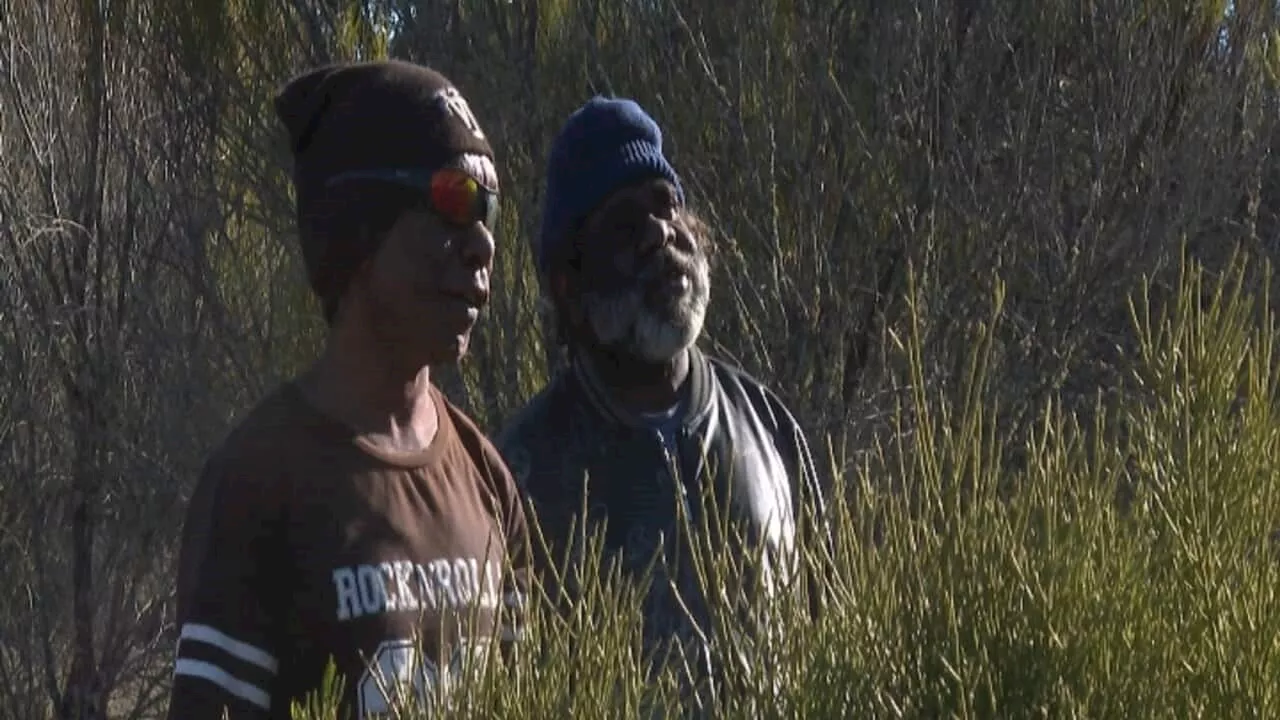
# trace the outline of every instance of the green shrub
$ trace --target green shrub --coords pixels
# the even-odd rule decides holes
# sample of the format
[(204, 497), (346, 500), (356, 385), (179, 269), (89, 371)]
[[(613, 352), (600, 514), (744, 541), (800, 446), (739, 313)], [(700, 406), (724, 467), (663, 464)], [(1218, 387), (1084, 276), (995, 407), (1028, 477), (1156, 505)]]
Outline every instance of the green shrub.
[[(761, 613), (784, 632), (754, 639), (721, 633), (715, 653), (732, 668), (717, 697), (717, 718), (1271, 717), (1280, 712), (1280, 612), (1271, 534), (1280, 510), (1280, 426), (1276, 421), (1275, 330), (1264, 299), (1242, 293), (1245, 268), (1237, 262), (1216, 282), (1189, 265), (1171, 305), (1155, 307), (1145, 286), (1132, 304), (1134, 329), (1141, 344), (1124, 388), (1100, 400), (1088, 427), (1055, 406), (1044, 414), (1026, 447), (1009, 453), (989, 402), (985, 368), (1003, 291), (997, 286), (992, 321), (977, 330), (963, 400), (918, 391), (903, 412), (916, 418), (914, 434), (902, 434), (836, 483), (850, 502), (835, 505), (836, 567), (827, 614), (811, 624), (799, 596), (786, 595)], [(634, 585), (602, 572), (572, 615), (557, 617), (545, 601), (535, 604), (526, 648), (506, 670), (495, 664), (458, 687), (454, 718), (677, 717), (681, 710), (674, 670), (650, 684), (638, 656), (639, 612)], [(919, 335), (899, 344), (911, 367), (921, 367)], [(744, 560), (710, 549), (712, 575)]]

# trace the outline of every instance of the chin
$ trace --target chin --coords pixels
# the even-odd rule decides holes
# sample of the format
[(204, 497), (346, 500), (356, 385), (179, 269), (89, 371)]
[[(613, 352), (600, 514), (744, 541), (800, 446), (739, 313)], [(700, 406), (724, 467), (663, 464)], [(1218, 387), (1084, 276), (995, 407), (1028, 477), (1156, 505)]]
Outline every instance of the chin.
[(657, 313), (649, 311), (638, 312), (625, 331), (615, 336), (614, 346), (624, 348), (627, 353), (638, 359), (651, 363), (664, 363), (668, 362), (693, 345), (700, 335), (705, 318), (705, 310), (699, 305), (678, 313)]
[(454, 336), (448, 336), (421, 346), (418, 351), (418, 356), (424, 359), (423, 365), (431, 367), (443, 367), (457, 364), (468, 354), (470, 347), (470, 337), (466, 335), (458, 335)]
[(455, 347), (453, 352), (450, 356), (450, 362), (457, 363), (468, 357), (470, 353), (470, 345), (469, 341), (460, 341)]
[(447, 347), (446, 352), (442, 354), (442, 359), (440, 364), (457, 364), (469, 355), (470, 347), (470, 340), (469, 336), (459, 336)]
[(589, 324), (598, 341), (603, 346), (615, 348), (641, 360), (652, 363), (666, 363), (694, 344), (701, 333), (708, 305), (706, 293), (697, 293), (681, 298), (662, 308), (647, 307), (637, 292), (608, 298), (595, 297), (590, 300), (587, 307)]
[(684, 318), (680, 321), (666, 321), (649, 316), (638, 319), (631, 335), (631, 347), (634, 354), (645, 361), (656, 363), (668, 362), (693, 345), (700, 334), (702, 326), (702, 318)]

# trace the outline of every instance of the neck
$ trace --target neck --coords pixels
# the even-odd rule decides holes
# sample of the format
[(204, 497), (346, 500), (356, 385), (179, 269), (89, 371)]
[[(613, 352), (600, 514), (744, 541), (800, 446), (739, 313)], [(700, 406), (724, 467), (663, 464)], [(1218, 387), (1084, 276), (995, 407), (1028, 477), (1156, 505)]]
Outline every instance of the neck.
[(338, 325), (331, 330), (322, 355), (302, 379), (303, 387), (320, 410), (347, 425), (359, 435), (392, 451), (415, 451), (426, 447), (434, 437), (438, 420), (431, 394), (430, 369), (391, 352), (375, 338), (354, 327)]
[(681, 351), (669, 361), (657, 363), (636, 358), (631, 355), (602, 348), (592, 348), (583, 353), (584, 360), (588, 362), (597, 376), (609, 390), (613, 400), (634, 413), (658, 412), (669, 409), (679, 401), (681, 389), (688, 377), (690, 364), (688, 350)]

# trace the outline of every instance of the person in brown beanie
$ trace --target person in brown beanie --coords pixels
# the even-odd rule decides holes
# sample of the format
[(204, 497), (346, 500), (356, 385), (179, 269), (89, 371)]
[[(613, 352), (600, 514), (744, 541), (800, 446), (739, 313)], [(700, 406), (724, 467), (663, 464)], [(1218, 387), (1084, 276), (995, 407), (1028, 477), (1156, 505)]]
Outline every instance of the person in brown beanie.
[(489, 297), (498, 188), (492, 149), (463, 96), (444, 75), (423, 66), (396, 61), (325, 65), (292, 79), (276, 97), (275, 108), (292, 144), (298, 227), (308, 278), (329, 326), (326, 347), (314, 365), (261, 400), (208, 458), (187, 510), (177, 577), (177, 652), (168, 716), (172, 719), (288, 719), (291, 703), (317, 690), (331, 660), (345, 686), (343, 710), (356, 719), (380, 716), (407, 700), (432, 696), (477, 652), (508, 647), (518, 634), (527, 574), (528, 533), (514, 481), (492, 443), (431, 382), (431, 367), (458, 362), (467, 352), (470, 334)]

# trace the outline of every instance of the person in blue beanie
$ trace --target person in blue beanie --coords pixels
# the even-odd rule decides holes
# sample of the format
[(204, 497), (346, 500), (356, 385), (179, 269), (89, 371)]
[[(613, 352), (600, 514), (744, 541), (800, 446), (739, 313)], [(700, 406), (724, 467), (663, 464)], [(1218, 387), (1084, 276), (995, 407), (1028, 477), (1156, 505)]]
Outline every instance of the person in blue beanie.
[(706, 224), (689, 208), (681, 178), (664, 154), (662, 129), (638, 103), (626, 98), (594, 97), (570, 115), (554, 141), (547, 165), (542, 224), (531, 250), (569, 362), (504, 427), (495, 441), (521, 487), (546, 543), (540, 564), (544, 579), (563, 600), (571, 601), (573, 581), (559, 582), (554, 571), (568, 556), (581, 558), (583, 534), (603, 525), (604, 550), (635, 578), (653, 569), (645, 601), (644, 649), (659, 663), (672, 650), (695, 651), (699, 666), (716, 676), (705, 638), (711, 635), (711, 603), (695, 575), (690, 545), (740, 543), (743, 558), (764, 557), (754, 570), (744, 573), (734, 597), (749, 598), (748, 587), (792, 593), (808, 574), (795, 572), (802, 538), (826, 540), (824, 497), (803, 430), (776, 393), (745, 372), (697, 347), (711, 297), (712, 237)]

